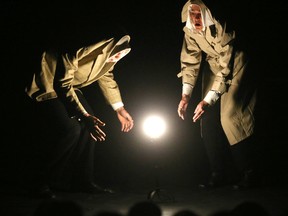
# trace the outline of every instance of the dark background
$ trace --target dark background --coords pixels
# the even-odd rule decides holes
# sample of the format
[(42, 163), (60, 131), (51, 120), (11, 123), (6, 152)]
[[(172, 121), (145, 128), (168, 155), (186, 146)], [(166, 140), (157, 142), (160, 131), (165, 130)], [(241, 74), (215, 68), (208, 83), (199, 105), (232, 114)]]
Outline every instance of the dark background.
[[(163, 165), (162, 175), (166, 184), (177, 185), (193, 184), (205, 177), (209, 171), (205, 151), (200, 136), (199, 123), (193, 123), (191, 119), (194, 108), (200, 99), (198, 87), (196, 88), (191, 101), (187, 118), (184, 122), (177, 116), (177, 108), (181, 95), (181, 80), (176, 76), (180, 69), (180, 53), (183, 36), (181, 18), (182, 5), (187, 2), (183, 0), (167, 1), (113, 1), (75, 2), (61, 1), (55, 2), (1, 1), (1, 32), (2, 53), (1, 98), (2, 132), (1, 141), (3, 173), (9, 180), (18, 170), (14, 168), (20, 164), (21, 152), (26, 144), (23, 137), (27, 128), (23, 128), (22, 116), (25, 116), (25, 107), (22, 103), (25, 85), (37, 67), (39, 56), (43, 48), (52, 43), (64, 43), (73, 46), (85, 38), (85, 42), (117, 30), (130, 35), (132, 51), (115, 66), (115, 77), (120, 87), (125, 106), (134, 119), (135, 126), (129, 134), (121, 132), (120, 124), (114, 111), (105, 102), (96, 84), (88, 87), (83, 90), (91, 102), (97, 116), (106, 123), (105, 130), (108, 139), (102, 143), (97, 143), (96, 173), (100, 181), (136, 188), (140, 186), (151, 186), (151, 173), (155, 160)], [(283, 1), (273, 6), (267, 2), (258, 0), (252, 1), (207, 0), (207, 5), (219, 20), (228, 20), (228, 26), (237, 30), (242, 39), (243, 46), (250, 52), (254, 60), (259, 83), (259, 101), (257, 115), (258, 122), (257, 131), (261, 165), (268, 181), (286, 181), (288, 177), (286, 157), (287, 151), (286, 128), (287, 117), (286, 92), (286, 36), (284, 32), (287, 3)], [(143, 119), (150, 114), (159, 114), (164, 117), (167, 124), (167, 130), (164, 136), (152, 143), (142, 130)]]

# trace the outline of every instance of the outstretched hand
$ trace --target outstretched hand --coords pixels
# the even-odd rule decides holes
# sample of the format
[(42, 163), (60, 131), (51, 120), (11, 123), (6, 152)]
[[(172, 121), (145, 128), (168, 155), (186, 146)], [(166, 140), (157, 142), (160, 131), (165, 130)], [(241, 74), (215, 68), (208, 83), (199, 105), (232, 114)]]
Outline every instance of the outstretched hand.
[(209, 105), (206, 101), (202, 100), (196, 107), (194, 112), (193, 121), (194, 122), (195, 122), (199, 119), (200, 119), (203, 114), (204, 114), (205, 110), (205, 108), (209, 106)]
[(105, 123), (103, 122), (98, 118), (92, 115), (88, 114), (86, 114), (83, 119), (90, 133), (90, 136), (96, 141), (105, 141), (106, 134), (102, 131), (100, 127), (106, 126), (105, 125)]
[(121, 131), (125, 132), (129, 132), (133, 127), (134, 126), (134, 122), (132, 118), (128, 112), (126, 111), (124, 107), (122, 107), (116, 110), (117, 114), (117, 116), (121, 124)]
[(186, 112), (189, 102), (190, 97), (186, 95), (182, 95), (182, 98), (179, 103), (177, 111), (178, 112), (178, 116), (183, 120), (185, 119)]

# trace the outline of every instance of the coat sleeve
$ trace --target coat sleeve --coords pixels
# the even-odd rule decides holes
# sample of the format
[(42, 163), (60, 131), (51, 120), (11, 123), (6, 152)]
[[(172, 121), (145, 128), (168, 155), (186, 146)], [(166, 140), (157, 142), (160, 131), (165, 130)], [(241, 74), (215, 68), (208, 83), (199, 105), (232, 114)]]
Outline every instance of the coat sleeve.
[(180, 56), (181, 70), (180, 74), (179, 72), (178, 74), (178, 78), (182, 77), (182, 81), (183, 85), (185, 83), (195, 86), (199, 73), (200, 65), (202, 57), (202, 52), (199, 47), (193, 39), (188, 36), (190, 35), (185, 34), (184, 37)]
[(229, 33), (226, 32), (226, 26), (224, 23), (223, 28), (218, 22), (216, 26), (217, 30), (217, 40), (216, 47), (219, 53), (219, 55), (217, 59), (216, 57), (217, 72), (211, 90), (219, 93), (222, 94), (227, 91), (229, 86), (231, 82), (234, 63), (234, 56), (233, 54), (235, 50), (233, 45), (235, 37), (235, 32)]
[(57, 94), (58, 98), (62, 101), (69, 115), (69, 116), (82, 115), (86, 113), (88, 113), (87, 112), (79, 100), (76, 94), (72, 84), (74, 77), (75, 72), (77, 72), (78, 64), (76, 58), (68, 54), (58, 55), (56, 70), (54, 79), (53, 84), (54, 89)]
[(105, 98), (107, 103), (110, 105), (114, 104), (118, 102), (122, 102), (121, 94), (117, 83), (114, 79), (113, 68), (115, 67), (113, 67), (98, 80), (97, 81), (102, 92)]

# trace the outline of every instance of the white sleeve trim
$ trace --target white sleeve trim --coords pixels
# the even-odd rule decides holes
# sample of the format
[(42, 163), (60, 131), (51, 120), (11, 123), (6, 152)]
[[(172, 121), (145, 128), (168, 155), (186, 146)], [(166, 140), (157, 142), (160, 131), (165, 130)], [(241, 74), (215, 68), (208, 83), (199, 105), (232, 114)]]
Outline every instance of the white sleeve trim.
[(193, 89), (193, 86), (189, 84), (185, 83), (184, 83), (182, 87), (182, 94), (189, 95), (187, 96), (191, 97)]
[(118, 103), (111, 104), (111, 105), (114, 110), (118, 110), (117, 109), (124, 106), (123, 102), (116, 102)]
[(212, 105), (216, 103), (216, 102), (219, 98), (219, 94), (217, 94), (214, 90), (213, 92), (212, 90), (208, 92), (204, 99), (204, 101), (208, 103), (210, 105)]

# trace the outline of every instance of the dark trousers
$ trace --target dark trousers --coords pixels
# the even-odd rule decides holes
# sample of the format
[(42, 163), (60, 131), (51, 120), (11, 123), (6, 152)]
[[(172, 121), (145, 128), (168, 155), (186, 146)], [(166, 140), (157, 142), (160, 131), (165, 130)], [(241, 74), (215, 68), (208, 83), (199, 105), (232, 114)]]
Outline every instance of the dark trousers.
[(229, 176), (235, 176), (240, 175), (244, 172), (255, 169), (256, 164), (254, 159), (255, 155), (254, 142), (253, 137), (250, 137), (236, 144), (231, 146), (228, 141), (221, 125), (220, 116), (220, 107), (221, 97), (215, 104), (207, 109), (201, 120), (202, 137), (206, 150), (209, 161), (211, 172), (222, 173)]
[[(29, 123), (27, 143), (29, 143), (28, 157), (25, 162), (26, 168), (31, 171), (31, 175), (32, 179), (31, 183), (35, 185), (40, 184), (47, 184), (53, 187), (65, 187), (62, 189), (68, 189), (75, 184), (84, 184), (94, 180), (94, 152), (95, 144), (86, 128), (81, 119), (69, 117), (64, 106), (58, 98), (41, 102), (30, 102), (29, 111)], [(82, 94), (77, 90), (77, 94), (81, 102), (87, 111), (93, 114), (92, 110)]]
[(203, 140), (208, 158), (210, 166), (211, 172), (224, 173), (234, 164), (230, 150), (230, 146), (222, 128), (220, 121), (220, 99), (215, 104), (207, 109), (204, 114), (201, 120), (201, 131)]

